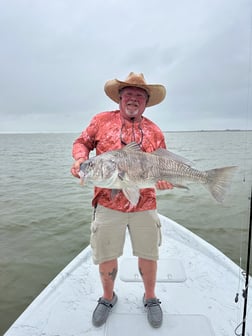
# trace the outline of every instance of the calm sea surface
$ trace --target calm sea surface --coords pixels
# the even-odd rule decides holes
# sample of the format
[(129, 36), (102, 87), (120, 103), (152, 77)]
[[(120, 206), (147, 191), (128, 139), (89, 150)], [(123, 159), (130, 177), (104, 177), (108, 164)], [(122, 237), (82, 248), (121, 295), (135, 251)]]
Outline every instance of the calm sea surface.
[[(92, 190), (80, 186), (78, 180), (73, 178), (69, 171), (72, 163), (71, 152), (72, 142), (79, 134), (0, 134), (0, 303), (0, 334), (2, 334), (26, 307), (57, 274), (69, 262), (89, 243), (89, 229), (91, 214), (91, 202)], [(229, 193), (224, 204), (217, 204), (203, 186), (190, 185), (190, 191), (176, 190), (158, 192), (158, 208), (160, 213), (173, 219), (194, 232), (218, 248), (238, 264), (244, 266), (246, 262), (246, 256), (249, 215), (249, 199), (252, 180), (252, 132), (228, 132), (202, 132), (166, 133), (167, 143), (170, 150), (191, 160), (197, 169), (207, 169), (219, 166), (238, 165), (239, 169), (234, 177)]]

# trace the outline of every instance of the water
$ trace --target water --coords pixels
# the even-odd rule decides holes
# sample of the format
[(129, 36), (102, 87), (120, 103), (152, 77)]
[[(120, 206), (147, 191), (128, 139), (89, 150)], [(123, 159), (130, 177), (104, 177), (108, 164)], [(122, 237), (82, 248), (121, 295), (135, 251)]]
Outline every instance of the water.
[[(72, 163), (71, 152), (72, 142), (79, 134), (0, 134), (0, 247), (0, 335), (4, 332), (25, 308), (68, 262), (74, 258), (89, 242), (89, 228), (92, 209), (90, 205), (92, 194), (92, 190), (81, 187), (76, 179), (71, 176), (70, 167)], [(190, 191), (181, 190), (163, 191), (158, 193), (158, 208), (159, 212), (177, 221), (211, 243), (222, 251), (238, 264), (245, 265), (246, 246), (249, 216), (249, 198), (252, 179), (252, 132), (232, 132), (201, 132), (167, 133), (166, 136), (169, 149), (191, 160), (198, 169), (205, 169), (229, 165), (239, 165), (228, 196), (224, 204), (217, 204), (202, 186), (191, 185)]]

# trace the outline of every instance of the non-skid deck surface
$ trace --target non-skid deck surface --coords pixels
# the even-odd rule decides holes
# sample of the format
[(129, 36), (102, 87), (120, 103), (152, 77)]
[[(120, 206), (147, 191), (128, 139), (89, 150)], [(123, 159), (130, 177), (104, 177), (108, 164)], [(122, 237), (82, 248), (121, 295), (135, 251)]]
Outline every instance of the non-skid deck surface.
[(119, 336), (138, 335), (151, 336), (155, 335), (162, 336), (208, 336), (216, 336), (213, 331), (212, 327), (209, 320), (203, 315), (174, 315), (164, 314), (163, 319), (163, 323), (161, 327), (157, 329), (152, 328), (147, 322), (147, 318), (145, 314), (122, 314), (112, 313), (109, 318), (105, 330), (105, 336)]
[[(158, 261), (157, 282), (184, 282), (186, 279), (186, 274), (183, 265), (179, 259), (166, 258), (168, 259), (161, 259)], [(141, 277), (138, 270), (138, 264), (136, 258), (126, 258), (122, 260), (119, 268), (120, 272), (119, 275), (121, 280), (127, 282), (137, 282), (142, 281)]]

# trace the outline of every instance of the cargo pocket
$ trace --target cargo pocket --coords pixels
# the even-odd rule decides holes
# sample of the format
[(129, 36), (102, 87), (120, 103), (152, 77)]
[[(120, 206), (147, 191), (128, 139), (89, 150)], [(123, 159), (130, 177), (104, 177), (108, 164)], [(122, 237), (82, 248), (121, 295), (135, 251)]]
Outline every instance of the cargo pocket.
[(162, 243), (162, 238), (161, 227), (161, 223), (159, 219), (159, 217), (157, 221), (156, 220), (157, 229), (158, 245), (160, 247)]
[(90, 244), (93, 250), (94, 248), (95, 250), (96, 244), (96, 237), (97, 229), (98, 229), (97, 225), (95, 221), (95, 219), (91, 222), (90, 231), (91, 231), (90, 238)]
[(161, 226), (161, 222), (156, 210), (150, 210), (151, 215), (154, 223), (156, 224), (157, 232), (157, 246), (160, 247), (162, 243), (162, 237)]

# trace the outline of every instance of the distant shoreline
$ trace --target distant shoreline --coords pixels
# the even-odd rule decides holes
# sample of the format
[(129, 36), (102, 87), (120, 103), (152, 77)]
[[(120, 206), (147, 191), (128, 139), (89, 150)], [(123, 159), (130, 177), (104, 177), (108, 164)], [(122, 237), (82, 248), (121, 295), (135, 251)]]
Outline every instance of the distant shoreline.
[[(252, 130), (252, 129), (242, 130), (244, 129), (225, 129), (221, 130), (163, 130), (164, 133), (201, 133), (220, 132), (251, 132)], [(36, 131), (16, 132), (7, 132), (1, 132), (0, 130), (0, 135), (8, 135), (15, 134), (20, 135), (39, 134), (78, 134), (81, 132), (75, 131)]]
[(252, 130), (248, 129), (247, 130), (243, 129), (245, 130), (239, 129), (225, 129), (221, 130), (188, 130), (172, 131), (173, 130), (169, 131), (162, 131), (165, 133), (191, 133), (195, 132), (193, 133), (202, 132), (251, 132)]

